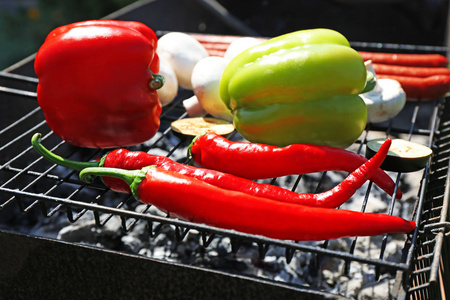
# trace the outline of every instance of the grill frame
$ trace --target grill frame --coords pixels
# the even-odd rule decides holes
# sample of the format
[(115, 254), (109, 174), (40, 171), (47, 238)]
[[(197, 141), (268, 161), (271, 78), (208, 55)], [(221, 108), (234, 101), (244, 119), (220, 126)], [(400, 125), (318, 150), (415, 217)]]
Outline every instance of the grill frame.
[[(100, 218), (100, 214), (113, 214), (122, 217), (122, 227), (127, 233), (135, 223), (129, 219), (137, 219), (150, 223), (175, 225), (176, 240), (182, 241), (187, 234), (186, 229), (208, 232), (203, 239), (206, 248), (216, 235), (229, 236), (233, 241), (233, 251), (239, 251), (240, 241), (249, 241), (259, 247), (262, 259), (270, 246), (286, 248), (286, 257), (288, 261), (296, 251), (311, 253), (317, 256), (318, 262), (323, 256), (336, 258), (349, 262), (358, 262), (375, 266), (377, 270), (377, 277), (387, 269), (397, 274), (397, 287), (393, 294), (399, 299), (434, 299), (442, 294), (440, 285), (444, 271), (448, 270), (440, 260), (448, 246), (448, 219), (449, 171), (447, 149), (447, 138), (444, 134), (448, 130), (449, 98), (434, 100), (432, 107), (431, 129), (417, 128), (418, 115), (422, 108), (431, 103), (409, 103), (410, 109), (413, 113), (410, 119), (410, 127), (392, 127), (390, 123), (375, 126), (370, 124), (368, 131), (424, 136), (429, 137), (429, 146), (435, 149), (446, 149), (434, 154), (421, 179), (418, 197), (413, 218), (420, 226), (406, 241), (403, 256), (400, 262), (392, 262), (381, 259), (370, 259), (343, 252), (328, 249), (326, 243), (322, 246), (311, 246), (285, 241), (280, 241), (178, 220), (123, 210), (121, 201), (116, 207), (105, 206), (59, 197), (42, 195), (37, 192), (24, 191), (9, 187), (3, 187), (4, 183), (0, 181), (0, 196), (15, 197), (7, 204), (1, 199), (0, 206), (0, 216), (12, 207), (14, 211), (19, 212), (26, 216), (34, 210), (40, 211), (44, 218), (51, 218), (63, 210), (70, 222), (76, 222), (87, 211), (94, 213), (97, 225), (102, 228), (108, 220)], [(6, 127), (0, 127), (0, 136), (12, 126), (20, 126), (41, 114), (35, 103), (27, 98), (34, 98), (36, 79), (12, 73), (1, 73), (0, 84), (14, 90), (0, 89), (0, 97), (7, 95), (16, 101), (31, 103), (34, 107), (30, 110), (25, 109), (22, 114)], [(68, 247), (68, 249), (87, 248), (98, 254), (92, 254), (101, 262), (106, 253), (123, 257), (124, 253), (111, 253), (105, 249), (97, 249), (82, 245), (27, 236), (19, 232), (0, 230), (0, 237), (3, 242), (25, 245), (49, 244), (55, 247)], [(23, 174), (36, 178), (43, 178), (57, 182), (72, 183), (84, 188), (85, 186), (75, 179), (76, 172), (65, 173), (63, 178), (53, 174), (54, 166), (39, 172), (26, 167), (18, 168), (9, 166), (16, 158), (12, 158), (0, 166), (0, 172)], [(390, 51), (410, 53), (437, 53), (446, 54), (447, 47), (369, 43), (359, 43), (353, 42), (352, 47), (372, 51)], [(263, 296), (272, 295), (268, 290), (275, 289), (274, 295), (279, 296), (281, 291), (293, 291), (293, 295), (303, 294), (315, 299), (338, 297), (319, 290), (313, 290), (300, 286), (294, 287), (271, 281), (262, 281), (259, 294)], [(169, 135), (168, 123), (177, 118), (186, 117), (180, 101), (190, 94), (183, 90), (177, 101), (164, 110), (162, 117), (166, 119), (166, 124), (160, 130)], [(52, 151), (68, 147), (64, 142), (54, 142), (55, 136), (47, 133), (43, 140), (44, 145), (52, 141)], [(16, 140), (24, 141), (35, 132), (36, 127), (46, 126), (42, 117), (38, 117), (39, 121)], [(174, 265), (165, 262), (157, 261), (159, 271), (171, 275), (162, 271)], [(193, 270), (189, 266), (179, 265), (177, 271), (188, 275)], [(169, 156), (179, 148), (186, 144), (189, 140), (180, 140), (167, 155)], [(146, 264), (156, 262), (145, 257), (133, 256), (139, 263)], [(260, 283), (261, 279), (236, 276), (245, 280), (247, 286), (255, 282)], [(232, 282), (236, 274), (223, 274), (223, 282)], [(33, 155), (30, 146), (18, 154), (23, 157)], [(8, 143), (0, 142), (0, 155), (7, 148), (12, 140), (8, 138)], [(160, 228), (152, 225), (149, 236), (155, 236)], [(93, 158), (100, 152), (90, 151), (84, 158)], [(358, 152), (364, 147), (364, 141), (359, 140)], [(35, 157), (31, 160), (39, 165), (43, 161)], [(47, 209), (54, 205), (62, 210)], [(86, 252), (76, 251), (79, 256), (84, 256)], [(194, 270), (210, 274), (210, 270)], [(391, 211), (395, 203), (394, 199), (389, 206)], [(31, 58), (26, 64), (33, 64)], [(87, 272), (82, 276), (90, 276)], [(94, 186), (97, 190), (102, 187)]]

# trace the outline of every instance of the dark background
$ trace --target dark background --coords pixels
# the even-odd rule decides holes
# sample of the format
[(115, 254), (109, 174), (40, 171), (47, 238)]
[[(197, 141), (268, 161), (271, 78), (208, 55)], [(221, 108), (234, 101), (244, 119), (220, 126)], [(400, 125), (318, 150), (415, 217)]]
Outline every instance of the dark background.
[(37, 51), (47, 34), (54, 28), (64, 24), (82, 20), (100, 18), (127, 5), (137, 0), (26, 0), (0, 0), (0, 70), (1, 70), (12, 64)]
[(299, 29), (322, 27), (334, 29), (342, 33), (351, 41), (366, 42), (382, 42), (433, 45), (443, 45), (443, 38), (446, 33), (446, 21), (448, 13), (448, 1), (442, 0), (339, 0), (267, 1), (246, 0), (241, 2), (239, 6), (233, 4), (237, 1), (229, 0), (219, 0), (223, 5), (229, 8), (230, 12), (258, 31), (263, 35), (270, 36)]
[[(447, 46), (447, 37), (448, 0), (304, 0), (293, 1), (271, 0), (217, 0), (224, 7), (246, 27), (241, 30), (230, 29), (217, 31), (214, 26), (206, 26), (202, 21), (202, 11), (195, 8), (211, 6), (215, 1), (205, 0), (154, 0), (164, 6), (167, 2), (167, 9), (162, 13), (152, 14), (146, 11), (148, 22), (154, 30), (184, 30), (222, 34), (245, 34), (247, 28), (253, 34), (268, 37), (296, 30), (321, 27), (334, 29), (345, 35), (350, 41), (422, 45)], [(0, 0), (0, 71), (5, 68), (37, 51), (49, 31), (58, 26), (77, 21), (101, 18), (136, 1), (130, 0)], [(199, 24), (195, 28), (184, 26), (188, 21)], [(208, 24), (220, 20), (209, 17)]]

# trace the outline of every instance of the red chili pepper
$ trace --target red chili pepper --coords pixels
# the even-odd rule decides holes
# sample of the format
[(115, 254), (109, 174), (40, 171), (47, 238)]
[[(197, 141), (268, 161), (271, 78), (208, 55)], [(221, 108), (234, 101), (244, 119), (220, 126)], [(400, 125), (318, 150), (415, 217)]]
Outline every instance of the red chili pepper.
[(130, 21), (94, 20), (70, 24), (54, 29), (47, 37), (37, 53), (35, 61), (35, 70), (39, 80), (37, 95), (38, 101), (49, 127), (62, 139), (77, 146), (97, 148), (121, 147), (139, 144), (151, 138), (158, 130), (160, 123), (159, 117), (162, 109), (156, 90), (163, 85), (163, 78), (156, 74), (159, 70), (159, 60), (156, 52), (157, 38), (154, 32), (142, 23)]
[[(326, 146), (302, 144), (295, 144), (284, 147), (279, 147), (256, 143), (238, 142), (233, 142), (217, 134), (211, 132), (196, 137), (189, 147), (189, 152), (193, 159), (199, 166), (220, 171), (252, 180), (279, 177), (294, 174), (303, 174), (335, 170), (352, 172), (367, 161), (365, 157), (344, 149)], [(370, 179), (391, 196), (395, 190), (395, 184), (388, 174), (378, 168)], [(396, 198), (400, 199), (402, 195), (401, 190), (396, 190)]]
[[(379, 155), (366, 162), (352, 173), (342, 182), (331, 190), (321, 193), (316, 194), (312, 193), (298, 193), (273, 185), (257, 183), (253, 181), (217, 171), (213, 170), (198, 168), (178, 163), (165, 156), (152, 155), (141, 151), (129, 151), (125, 149), (118, 149), (111, 152), (102, 157), (99, 161), (93, 162), (80, 162), (62, 158), (46, 149), (40, 142), (40, 134), (35, 134), (32, 139), (32, 144), (35, 150), (45, 158), (50, 161), (59, 165), (78, 170), (82, 170), (88, 167), (99, 167), (116, 168), (128, 170), (133, 170), (142, 168), (147, 166), (154, 165), (162, 169), (174, 172), (204, 181), (210, 184), (229, 190), (239, 191), (253, 195), (283, 202), (300, 204), (309, 206), (328, 207), (338, 207), (348, 200), (373, 174), (378, 168), (384, 160), (383, 156)], [(129, 193), (130, 189), (127, 183), (120, 179), (112, 177), (102, 177), (103, 182), (112, 190), (119, 192)]]
[(401, 85), (406, 94), (407, 98), (411, 100), (430, 100), (442, 97), (446, 95), (450, 90), (450, 75), (435, 75), (427, 77), (411, 77), (407, 76), (387, 75), (377, 75), (378, 78), (389, 78), (398, 81)]
[[(134, 171), (109, 168), (88, 168), (80, 171), (80, 178), (89, 183), (93, 176), (113, 176), (121, 179), (130, 184), (134, 197), (144, 203), (154, 205), (172, 216), (196, 223), (202, 223), (212, 226), (240, 231), (245, 233), (263, 235), (271, 238), (289, 240), (324, 240), (355, 236), (370, 236), (393, 232), (408, 233), (415, 229), (415, 222), (405, 220), (399, 217), (384, 214), (368, 213), (337, 209), (313, 207), (281, 202), (240, 192), (227, 190), (181, 174), (151, 166), (143, 169)], [(390, 144), (390, 140), (382, 146), (377, 155), (386, 156)]]
[(438, 54), (414, 54), (392, 53), (384, 53), (372, 52), (358, 51), (365, 61), (370, 60), (374, 63), (409, 66), (422, 67), (447, 67), (449, 62), (445, 56)]
[(450, 75), (450, 69), (442, 67), (420, 67), (404, 66), (381, 64), (372, 64), (373, 69), (377, 75), (394, 75), (416, 77), (427, 77), (435, 75)]

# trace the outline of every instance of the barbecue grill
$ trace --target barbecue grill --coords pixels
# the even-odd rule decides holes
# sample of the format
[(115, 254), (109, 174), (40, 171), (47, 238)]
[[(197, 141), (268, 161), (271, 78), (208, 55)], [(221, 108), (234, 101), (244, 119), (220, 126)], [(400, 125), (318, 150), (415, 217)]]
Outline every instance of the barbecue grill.
[[(64, 157), (81, 161), (95, 160), (105, 154), (104, 150), (78, 148), (61, 141), (48, 127), (36, 100), (37, 79), (32, 75), (33, 56), (0, 73), (1, 120), (0, 124), (0, 291), (3, 299), (30, 298), (142, 298), (195, 299), (292, 297), (303, 299), (349, 299), (336, 284), (327, 288), (322, 271), (334, 264), (341, 278), (351, 277), (353, 266), (362, 266), (373, 271), (365, 283), (366, 287), (391, 279), (388, 294), (391, 299), (438, 299), (450, 296), (444, 282), (450, 282), (448, 271), (450, 267), (448, 229), (450, 141), (450, 97), (424, 102), (408, 102), (404, 110), (394, 119), (384, 123), (370, 124), (351, 149), (363, 155), (368, 140), (375, 137), (396, 136), (425, 144), (433, 149), (434, 153), (424, 170), (411, 174), (389, 173), (399, 189), (410, 192), (405, 204), (382, 195), (370, 182), (359, 190), (359, 210), (365, 210), (375, 198), (383, 198), (387, 204), (385, 212), (416, 221), (418, 228), (411, 234), (388, 234), (374, 238), (380, 249), (362, 252), (358, 250), (362, 238), (350, 238), (337, 241), (303, 242), (277, 240), (188, 222), (164, 215), (154, 207), (140, 204), (131, 196), (110, 191), (99, 182), (87, 184), (80, 181), (77, 172), (57, 166), (41, 158), (31, 147), (30, 140), (33, 133), (42, 132), (42, 143), (52, 151)], [(188, 116), (181, 102), (190, 97), (193, 92), (180, 89), (177, 98), (163, 109), (159, 133), (147, 143), (128, 148), (166, 156), (180, 162), (190, 163), (186, 149), (192, 139), (172, 133), (170, 123)], [(301, 192), (315, 192), (324, 190), (334, 176), (343, 179), (341, 171), (276, 178), (267, 182)], [(358, 50), (390, 52), (447, 54), (447, 47), (353, 42), (352, 46)], [(106, 18), (135, 19), (151, 1), (135, 5)], [(275, 257), (285, 265), (296, 263), (295, 275), (287, 276), (271, 261)], [(399, 255), (388, 255), (387, 249), (393, 239), (400, 246)], [(235, 141), (243, 140), (236, 132), (227, 137)], [(234, 19), (228, 20), (227, 26), (239, 27)], [(243, 262), (252, 265), (251, 273)], [(71, 235), (71, 231), (83, 237)]]

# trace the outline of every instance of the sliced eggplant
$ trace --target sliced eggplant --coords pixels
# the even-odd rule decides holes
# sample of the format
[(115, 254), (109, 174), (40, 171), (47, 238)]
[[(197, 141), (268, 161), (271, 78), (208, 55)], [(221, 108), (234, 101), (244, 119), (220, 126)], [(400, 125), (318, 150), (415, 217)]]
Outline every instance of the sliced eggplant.
[[(428, 162), (431, 155), (432, 155), (432, 151), (429, 147), (402, 139), (392, 139), (392, 143), (386, 158), (381, 166), (382, 169), (387, 171), (404, 172), (412, 172), (420, 170), (424, 168)], [(366, 157), (370, 159), (379, 149), (386, 139), (375, 139), (367, 142)]]
[(195, 117), (193, 118), (186, 118), (175, 121), (171, 123), (171, 127), (174, 132), (185, 136), (189, 136), (193, 137), (207, 132), (213, 132), (219, 135), (226, 135), (232, 133), (234, 130), (234, 126), (229, 122), (221, 119), (205, 117)]

